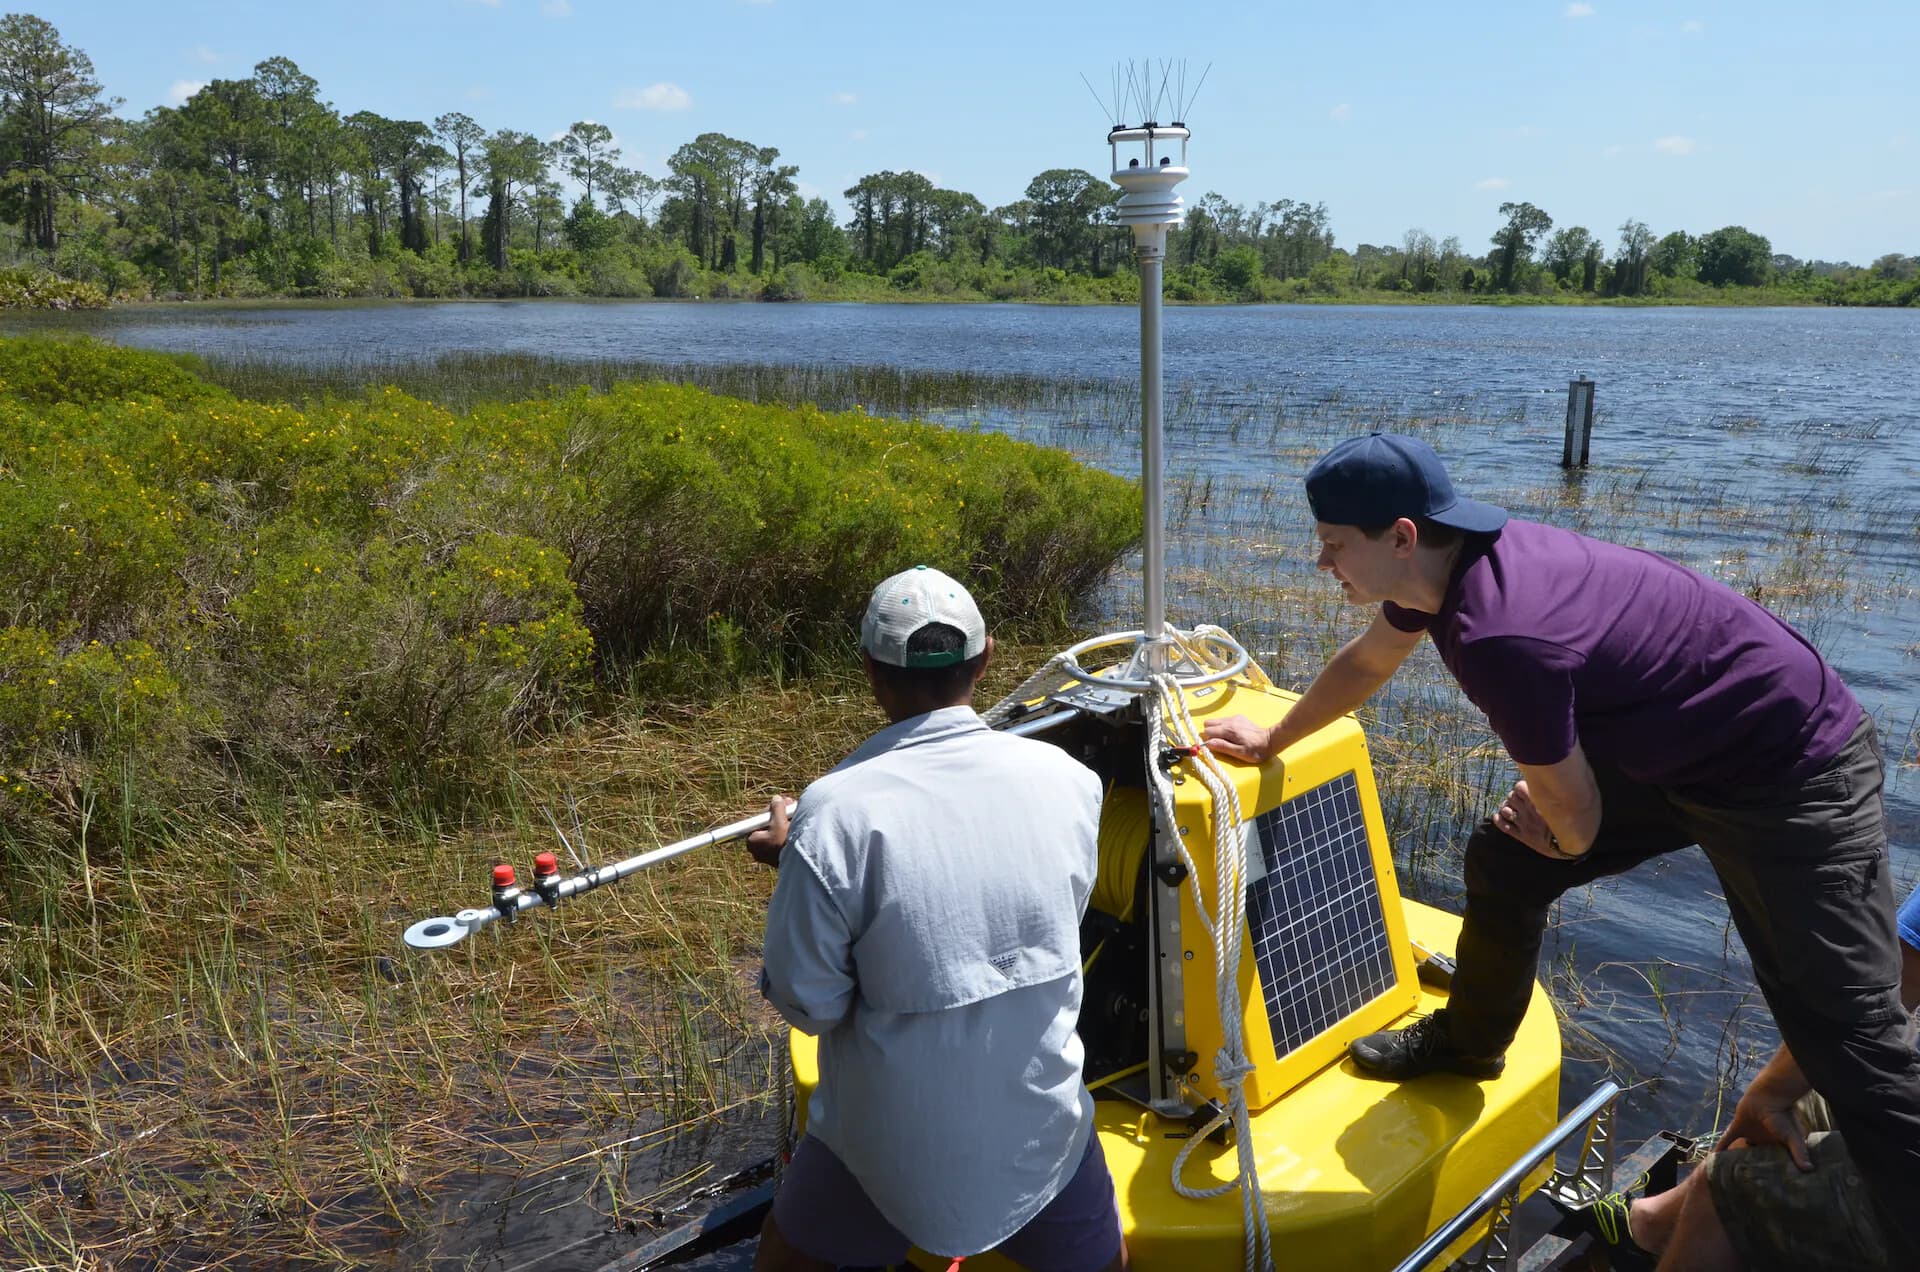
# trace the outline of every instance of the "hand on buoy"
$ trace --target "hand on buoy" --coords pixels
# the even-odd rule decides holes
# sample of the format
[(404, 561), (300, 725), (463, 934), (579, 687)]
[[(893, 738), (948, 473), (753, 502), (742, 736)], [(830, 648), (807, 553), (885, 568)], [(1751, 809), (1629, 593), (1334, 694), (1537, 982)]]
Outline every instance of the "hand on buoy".
[(1269, 730), (1244, 716), (1235, 716), (1222, 719), (1209, 719), (1204, 722), (1203, 743), (1214, 753), (1253, 763), (1264, 763), (1271, 755), (1271, 735)]
[(769, 805), (769, 824), (766, 828), (750, 833), (746, 842), (749, 853), (755, 861), (778, 869), (780, 855), (788, 838), (791, 814), (798, 804), (792, 797), (783, 794), (774, 796)]

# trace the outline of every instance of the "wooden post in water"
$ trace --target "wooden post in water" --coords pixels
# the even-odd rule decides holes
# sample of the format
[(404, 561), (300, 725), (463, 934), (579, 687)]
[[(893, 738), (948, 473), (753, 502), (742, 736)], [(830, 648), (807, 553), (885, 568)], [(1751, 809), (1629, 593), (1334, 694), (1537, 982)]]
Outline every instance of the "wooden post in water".
[(1562, 468), (1573, 468), (1577, 449), (1577, 464), (1583, 468), (1588, 466), (1591, 435), (1593, 423), (1595, 383), (1584, 375), (1569, 383), (1565, 438), (1562, 463)]

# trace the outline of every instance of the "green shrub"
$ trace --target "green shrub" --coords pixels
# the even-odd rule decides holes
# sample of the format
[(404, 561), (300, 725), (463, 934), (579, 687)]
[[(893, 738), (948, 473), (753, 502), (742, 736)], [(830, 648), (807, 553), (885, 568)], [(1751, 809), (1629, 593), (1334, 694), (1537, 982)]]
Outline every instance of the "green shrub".
[(108, 291), (97, 284), (24, 269), (0, 269), (0, 309), (43, 309), (56, 310), (105, 309), (109, 303)]
[[(284, 773), (346, 784), (394, 781), (445, 791), (482, 780), (525, 732), (583, 707), (595, 672), (666, 694), (723, 688), (760, 666), (798, 667), (845, 652), (874, 580), (921, 561), (969, 578), (996, 624), (1011, 634), (1053, 626), (1139, 532), (1130, 484), (1024, 442), (851, 413), (753, 404), (678, 385), (626, 384), (455, 414), (392, 389), (304, 408), (237, 399), (203, 384), (176, 361), (101, 344), (0, 340), (0, 617), (14, 633), (1, 726), (25, 739), (7, 755), (89, 779), (118, 754), (124, 775), (148, 774), (98, 712), (130, 682), (103, 669), (135, 665), (168, 708), (167, 776), (139, 780), (169, 791), (195, 773)], [(28, 688), (91, 685), (88, 710)]]
[(256, 759), (289, 769), (316, 768), (412, 780), (480, 780), (526, 728), (547, 719), (579, 690), (593, 649), (559, 551), (521, 537), (485, 534), (436, 561), (420, 545), (377, 538), (360, 545), (326, 533), (278, 526), (250, 567), (251, 585), (234, 599), (222, 637), (236, 713), (243, 712), (250, 728), (236, 743)]
[(822, 280), (805, 264), (794, 263), (783, 266), (767, 275), (761, 290), (761, 299), (769, 301), (805, 301), (813, 291), (817, 290)]
[(185, 691), (156, 650), (139, 640), (110, 645), (95, 640), (64, 652), (50, 633), (31, 626), (0, 627), (0, 827), (14, 837), (46, 832), (48, 819), (70, 825), (86, 815), (84, 805), (89, 792), (112, 787), (142, 792), (150, 808), (161, 805), (164, 792), (179, 785), (191, 735), (209, 722), (205, 714), (190, 705)]
[(852, 629), (874, 582), (897, 569), (927, 561), (973, 578), (989, 612), (1019, 625), (1054, 618), (1097, 579), (1138, 532), (1138, 510), (1127, 482), (1079, 466), (1065, 455), (993, 434), (960, 433), (909, 422), (750, 404), (677, 385), (620, 386), (602, 397), (573, 399), (583, 467), (589, 474), (578, 535), (569, 545), (589, 624), (605, 651), (623, 656), (704, 630), (710, 614), (723, 614), (792, 648), (814, 647)]
[(0, 397), (33, 404), (88, 403), (147, 398), (172, 403), (227, 397), (223, 391), (204, 382), (189, 370), (188, 360), (163, 354), (127, 349), (90, 339), (29, 338), (0, 340)]

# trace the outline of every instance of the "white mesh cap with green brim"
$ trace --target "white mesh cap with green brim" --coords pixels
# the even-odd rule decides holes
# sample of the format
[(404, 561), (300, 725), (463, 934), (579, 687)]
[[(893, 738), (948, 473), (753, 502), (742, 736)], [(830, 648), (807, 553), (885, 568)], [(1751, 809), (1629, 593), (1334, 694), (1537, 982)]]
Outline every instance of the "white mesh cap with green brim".
[[(987, 631), (980, 611), (965, 587), (941, 571), (922, 565), (893, 575), (875, 587), (861, 627), (861, 647), (878, 662), (906, 668), (947, 667), (977, 657), (985, 650)], [(913, 635), (929, 624), (943, 624), (957, 629), (964, 637), (963, 649), (957, 652), (908, 653), (908, 645)]]

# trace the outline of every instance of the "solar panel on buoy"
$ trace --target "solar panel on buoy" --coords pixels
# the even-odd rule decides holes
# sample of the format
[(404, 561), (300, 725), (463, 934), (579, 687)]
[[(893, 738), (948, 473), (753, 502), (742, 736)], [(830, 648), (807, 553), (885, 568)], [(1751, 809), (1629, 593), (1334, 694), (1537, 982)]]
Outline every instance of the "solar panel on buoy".
[[(1244, 1089), (1250, 1108), (1265, 1107), (1330, 1063), (1340, 1063), (1352, 1039), (1389, 1026), (1418, 1002), (1419, 988), (1367, 748), (1358, 724), (1347, 716), (1261, 765), (1229, 765), (1222, 774), (1236, 784), (1246, 851), (1246, 906), (1239, 969), (1238, 1029), (1252, 1070)], [(1191, 779), (1175, 786), (1176, 830), (1202, 886), (1167, 883), (1184, 872), (1156, 873), (1162, 1033), (1193, 1059), (1181, 1079), (1196, 1096), (1217, 1101), (1226, 1096), (1211, 1059), (1225, 1038), (1212, 937), (1196, 902), (1213, 909), (1219, 822), (1206, 784)], [(1196, 716), (1242, 714), (1268, 727), (1284, 714), (1295, 696), (1277, 689), (1241, 686), (1190, 700)], [(1177, 928), (1163, 916), (1176, 899), (1180, 907)]]
[(1249, 855), (1248, 926), (1276, 1055), (1286, 1056), (1395, 986), (1395, 969), (1356, 780), (1351, 772), (1285, 801), (1255, 819)]

